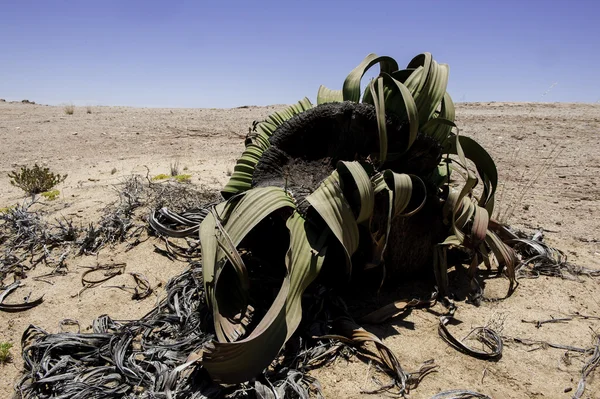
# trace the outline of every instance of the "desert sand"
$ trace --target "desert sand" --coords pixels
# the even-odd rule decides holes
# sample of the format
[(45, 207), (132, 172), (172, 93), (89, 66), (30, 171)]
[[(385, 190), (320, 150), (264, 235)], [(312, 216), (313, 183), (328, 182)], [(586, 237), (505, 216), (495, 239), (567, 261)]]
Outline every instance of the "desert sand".
[[(23, 165), (43, 164), (69, 177), (59, 186), (60, 198), (39, 203), (49, 219), (66, 217), (82, 224), (96, 220), (102, 209), (118, 198), (113, 186), (132, 174), (168, 174), (170, 164), (176, 161), (192, 176), (191, 184), (222, 188), (243, 148), (243, 139), (253, 121), (261, 119), (283, 106), (247, 107), (232, 109), (155, 109), (120, 107), (92, 107), (89, 115), (83, 107), (76, 107), (74, 115), (66, 115), (63, 107), (0, 102), (0, 209), (25, 201), (23, 191), (10, 185), (7, 173)], [(537, 279), (521, 279), (517, 291), (505, 301), (485, 302), (479, 307), (460, 302), (456, 317), (461, 323), (450, 328), (460, 337), (472, 328), (492, 323), (506, 337), (502, 359), (496, 362), (477, 360), (453, 350), (437, 334), (439, 308), (412, 311), (405, 319), (369, 329), (380, 336), (394, 350), (406, 370), (415, 370), (426, 360), (434, 359), (439, 368), (425, 379), (409, 397), (427, 398), (442, 390), (463, 388), (475, 390), (495, 398), (568, 398), (576, 389), (582, 366), (590, 356), (565, 356), (565, 351), (540, 345), (526, 346), (509, 339), (519, 338), (584, 348), (591, 347), (600, 328), (600, 279), (582, 277), (578, 282), (543, 276)], [(507, 221), (512, 226), (529, 232), (543, 228), (547, 242), (566, 253), (573, 264), (600, 269), (600, 155), (600, 104), (468, 103), (457, 105), (457, 122), (462, 134), (476, 138), (495, 158), (500, 176), (499, 210), (515, 209)], [(186, 268), (185, 262), (172, 261), (153, 251), (155, 242), (151, 239), (127, 252), (119, 245), (101, 250), (98, 256), (69, 256), (67, 275), (50, 278), (51, 283), (32, 279), (49, 271), (43, 264), (31, 271), (14, 298), (21, 298), (32, 291), (44, 295), (44, 304), (22, 313), (0, 313), (0, 342), (12, 342), (13, 362), (0, 366), (0, 397), (9, 398), (22, 368), (20, 345), (21, 334), (32, 323), (50, 332), (60, 331), (59, 322), (65, 318), (78, 320), (83, 331), (89, 331), (93, 318), (106, 313), (117, 319), (137, 319), (156, 305), (161, 293), (160, 285)], [(128, 272), (142, 272), (156, 289), (155, 294), (141, 301), (133, 301), (129, 292), (99, 286), (72, 298), (81, 288), (82, 267), (109, 262), (125, 262)], [(360, 392), (375, 388), (370, 378), (375, 368), (357, 358), (341, 359), (312, 373), (321, 383), (326, 397), (375, 397)], [(600, 398), (600, 377), (599, 370), (588, 382), (584, 398)], [(508, 284), (504, 278), (489, 283), (486, 294), (502, 296)], [(575, 314), (593, 317), (540, 325), (524, 322), (564, 317)], [(129, 284), (125, 275), (111, 280), (110, 285)]]

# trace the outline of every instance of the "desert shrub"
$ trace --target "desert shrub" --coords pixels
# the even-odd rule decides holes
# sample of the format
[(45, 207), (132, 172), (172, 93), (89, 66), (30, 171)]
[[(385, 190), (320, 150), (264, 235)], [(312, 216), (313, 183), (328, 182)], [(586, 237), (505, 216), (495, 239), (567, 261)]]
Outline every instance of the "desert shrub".
[(164, 180), (169, 178), (171, 176), (164, 174), (159, 174), (153, 177), (152, 176), (152, 181)]
[(86, 113), (88, 114), (92, 114), (92, 110), (91, 106), (87, 106), (86, 109)]
[(175, 180), (181, 183), (190, 183), (191, 179), (191, 175), (189, 174), (180, 174), (182, 175), (177, 175), (173, 176)]
[(74, 113), (75, 108), (74, 105), (66, 105), (64, 108), (64, 110), (65, 114), (69, 115), (73, 115)]
[(10, 183), (14, 186), (19, 187), (27, 193), (32, 195), (49, 191), (58, 184), (63, 182), (67, 178), (67, 174), (63, 175), (53, 173), (46, 167), (41, 167), (36, 164), (31, 168), (24, 166), (18, 171), (9, 172)]
[(3, 364), (9, 362), (12, 358), (10, 351), (13, 345), (11, 343), (7, 342), (4, 342), (0, 343), (0, 364)]

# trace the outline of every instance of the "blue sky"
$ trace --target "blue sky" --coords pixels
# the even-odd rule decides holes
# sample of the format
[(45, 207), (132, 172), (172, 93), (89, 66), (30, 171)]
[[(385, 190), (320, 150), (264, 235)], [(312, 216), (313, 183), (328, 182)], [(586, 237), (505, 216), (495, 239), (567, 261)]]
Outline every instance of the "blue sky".
[(291, 103), (305, 96), (314, 99), (320, 83), (335, 89), (340, 88), (347, 73), (370, 52), (392, 56), (404, 67), (418, 53), (430, 51), (438, 62), (450, 64), (449, 91), (455, 101), (513, 101), (598, 102), (600, 98), (600, 0), (417, 1), (311, 1), (174, 1), (0, 0), (0, 97), (9, 100), (27, 99), (45, 104), (118, 105), (157, 107), (227, 107)]

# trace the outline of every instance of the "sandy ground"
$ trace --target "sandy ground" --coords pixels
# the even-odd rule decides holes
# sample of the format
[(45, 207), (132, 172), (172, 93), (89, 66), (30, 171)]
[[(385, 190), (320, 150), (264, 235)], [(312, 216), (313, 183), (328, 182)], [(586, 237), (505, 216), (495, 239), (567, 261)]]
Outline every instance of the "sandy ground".
[[(156, 175), (169, 172), (169, 165), (177, 160), (192, 177), (192, 184), (222, 187), (243, 148), (243, 138), (253, 120), (264, 117), (280, 106), (231, 109), (149, 109), (118, 107), (93, 107), (91, 115), (77, 107), (74, 115), (66, 115), (62, 107), (6, 103), (0, 103), (0, 208), (20, 203), (24, 198), (22, 191), (10, 185), (7, 173), (21, 165), (44, 164), (70, 177), (60, 186), (61, 198), (43, 204), (53, 218), (63, 216), (85, 223), (95, 219), (103, 207), (117, 198), (112, 186), (133, 173)], [(545, 228), (548, 242), (567, 253), (571, 261), (582, 266), (600, 268), (600, 178), (600, 105), (561, 104), (469, 103), (457, 105), (457, 122), (463, 134), (476, 138), (494, 157), (498, 165), (504, 194), (499, 195), (499, 217), (522, 229)], [(415, 310), (404, 320), (369, 329), (385, 339), (407, 370), (414, 370), (425, 360), (434, 359), (439, 370), (425, 379), (411, 397), (426, 398), (442, 390), (461, 388), (473, 389), (496, 398), (567, 398), (573, 395), (586, 356), (565, 357), (565, 351), (541, 346), (528, 347), (506, 340), (502, 359), (494, 362), (473, 359), (451, 349), (437, 336), (437, 312), (442, 308)], [(139, 318), (156, 304), (158, 294), (137, 303), (124, 291), (100, 287), (86, 291), (78, 298), (71, 298), (81, 287), (81, 267), (107, 262), (126, 262), (128, 272), (142, 272), (156, 286), (182, 271), (186, 265), (181, 262), (172, 262), (153, 251), (153, 242), (147, 241), (127, 253), (120, 247), (102, 250), (98, 256), (73, 257), (68, 260), (69, 275), (52, 278), (53, 285), (28, 278), (20, 292), (24, 295), (33, 290), (46, 296), (42, 305), (23, 313), (0, 313), (0, 341), (13, 343), (13, 362), (0, 367), (0, 397), (10, 397), (21, 367), (20, 336), (30, 323), (52, 332), (59, 332), (59, 322), (66, 318), (79, 320), (83, 331), (89, 329), (94, 318), (105, 313), (116, 319)], [(600, 319), (577, 319), (569, 322), (545, 324), (539, 328), (522, 320), (543, 320), (577, 313), (600, 317), (600, 288), (598, 279), (583, 278), (581, 282), (542, 277), (535, 280), (521, 280), (517, 292), (505, 301), (484, 303), (480, 308), (460, 302), (457, 318), (461, 323), (450, 328), (460, 336), (474, 327), (494, 323), (502, 326), (502, 335), (586, 348), (593, 345), (593, 331), (600, 332)], [(360, 394), (361, 390), (375, 388), (370, 378), (375, 368), (357, 359), (342, 360), (314, 372), (321, 382), (327, 398), (374, 396)], [(589, 381), (584, 398), (600, 398), (600, 375)], [(498, 280), (489, 284), (488, 293), (502, 294), (507, 282)], [(129, 284), (124, 275), (112, 280), (110, 285)], [(49, 272), (45, 266), (39, 266), (29, 277)]]

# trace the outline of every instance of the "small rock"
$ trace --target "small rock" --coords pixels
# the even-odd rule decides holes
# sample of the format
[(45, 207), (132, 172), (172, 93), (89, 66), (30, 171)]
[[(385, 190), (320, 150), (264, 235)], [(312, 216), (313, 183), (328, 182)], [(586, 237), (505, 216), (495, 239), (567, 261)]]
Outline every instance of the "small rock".
[(572, 388), (570, 387), (568, 387), (564, 389), (564, 393), (567, 393), (572, 391)]

